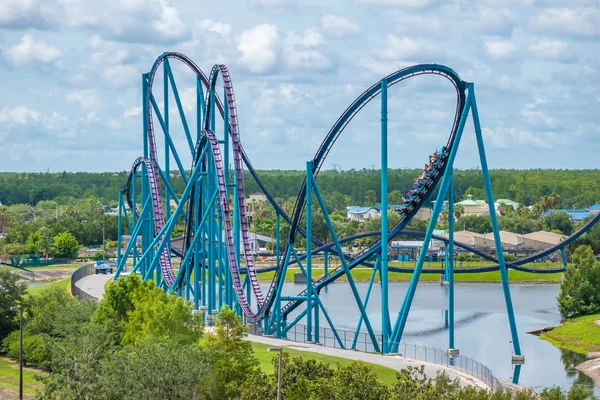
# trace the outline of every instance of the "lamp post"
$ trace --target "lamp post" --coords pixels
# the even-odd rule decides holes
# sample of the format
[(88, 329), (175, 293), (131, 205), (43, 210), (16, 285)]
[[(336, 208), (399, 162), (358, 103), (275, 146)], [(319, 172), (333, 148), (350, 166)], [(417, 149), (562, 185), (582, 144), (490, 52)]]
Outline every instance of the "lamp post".
[(274, 348), (268, 348), (269, 353), (270, 352), (279, 352), (278, 373), (278, 377), (277, 396), (277, 400), (281, 400), (281, 396), (282, 366), (282, 358), (283, 348), (281, 347), (276, 347)]
[(18, 306), (12, 306), (10, 310), (15, 311), (20, 310), (20, 355), (19, 360), (20, 364), (19, 387), (19, 399), (22, 400), (23, 398), (23, 305), (21, 304)]

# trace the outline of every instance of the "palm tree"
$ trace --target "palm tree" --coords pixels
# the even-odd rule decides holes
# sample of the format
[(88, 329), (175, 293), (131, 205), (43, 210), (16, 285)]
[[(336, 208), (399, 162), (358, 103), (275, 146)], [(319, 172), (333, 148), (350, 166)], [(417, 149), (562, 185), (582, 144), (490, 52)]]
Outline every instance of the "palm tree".
[(464, 206), (461, 204), (455, 204), (454, 207), (454, 212), (456, 219), (460, 219), (460, 217), (464, 215)]

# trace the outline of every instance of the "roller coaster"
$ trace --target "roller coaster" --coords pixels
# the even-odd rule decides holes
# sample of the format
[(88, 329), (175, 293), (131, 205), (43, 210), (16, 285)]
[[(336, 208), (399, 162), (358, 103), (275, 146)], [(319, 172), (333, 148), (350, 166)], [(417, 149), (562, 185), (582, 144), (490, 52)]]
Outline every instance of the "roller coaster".
[[(306, 172), (292, 213), (288, 215), (260, 179), (242, 146), (237, 106), (231, 77), (225, 64), (215, 65), (208, 76), (184, 54), (168, 52), (161, 55), (142, 79), (143, 156), (136, 159), (119, 200), (119, 234), (117, 280), (131, 260), (133, 272), (190, 301), (208, 324), (221, 307), (227, 305), (267, 335), (285, 339), (289, 329), (304, 319), (306, 326), (306, 341), (319, 343), (319, 319), (322, 314), (341, 348), (350, 347), (339, 335), (320, 297), (323, 289), (344, 276), (359, 310), (355, 341), (363, 324), (376, 352), (397, 353), (421, 273), (443, 273), (448, 283), (448, 350), (454, 351), (454, 273), (498, 270), (501, 278), (514, 353), (513, 363), (523, 362), (509, 286), (508, 269), (539, 273), (561, 272), (565, 269), (531, 269), (526, 264), (560, 251), (566, 268), (565, 247), (591, 228), (600, 218), (598, 214), (561, 243), (514, 262), (506, 262), (503, 254), (473, 83), (463, 81), (455, 71), (440, 64), (421, 64), (399, 70), (376, 82), (359, 96), (339, 117), (305, 168)], [(371, 101), (378, 98), (380, 102), (381, 172), (381, 208), (388, 210), (388, 87), (422, 75), (436, 75), (448, 79), (456, 93), (456, 110), (447, 143), (434, 152), (414, 187), (405, 196), (399, 209), (400, 221), (389, 227), (387, 212), (381, 212), (381, 230), (342, 238), (337, 235), (319, 188), (316, 178), (334, 144), (354, 117)], [(449, 237), (434, 236), (434, 229), (447, 198), (448, 215), (454, 215), (453, 166), (469, 113), (473, 121), (495, 245), (495, 255), (454, 241), (454, 218), (449, 218)], [(275, 264), (268, 267), (256, 267), (251, 249), (248, 212), (245, 193), (244, 168), (276, 212)], [(388, 250), (390, 239), (400, 234), (423, 237), (423, 243), (415, 268), (389, 267)], [(412, 276), (403, 302), (393, 323), (390, 316), (388, 272), (410, 272)], [(377, 337), (366, 309), (369, 294), (377, 273), (381, 287), (381, 341)], [(171, 62), (176, 63), (195, 79), (193, 90), (194, 111), (184, 105), (173, 72)], [(430, 221), (425, 233), (405, 230), (408, 223), (438, 188)], [(290, 265), (298, 265), (306, 279), (306, 289), (294, 296), (284, 295), (285, 276)], [(455, 246), (475, 254), (491, 263), (486, 267), (454, 270)], [(443, 269), (423, 269), (431, 239), (442, 240), (446, 256)], [(370, 268), (372, 272), (366, 297), (361, 297), (350, 271), (359, 266)], [(332, 242), (325, 243), (312, 236), (313, 216), (316, 209), (321, 209)], [(365, 237), (374, 237), (374, 242), (356, 255), (345, 254), (341, 245)], [(175, 118), (185, 133), (183, 148), (176, 149), (177, 140), (171, 135)], [(324, 259), (324, 274), (316, 279), (312, 276), (313, 258), (318, 255)], [(259, 282), (258, 275), (267, 270), (275, 273), (264, 291)], [(185, 187), (181, 194), (173, 189), (173, 174), (184, 181)], [(177, 226), (185, 228), (176, 246), (173, 237)], [(163, 137), (164, 156), (159, 164), (158, 140)], [(124, 226), (130, 233), (129, 241), (122, 252)], [(182, 154), (192, 160), (188, 170), (183, 166)], [(281, 238), (282, 224), (286, 225), (287, 237)], [(222, 99), (218, 93), (219, 76), (222, 83)], [(329, 268), (329, 262), (339, 259), (339, 265)], [(154, 80), (162, 74), (162, 85), (156, 85)], [(173, 98), (176, 108), (168, 108)], [(194, 118), (188, 120), (186, 109)]]

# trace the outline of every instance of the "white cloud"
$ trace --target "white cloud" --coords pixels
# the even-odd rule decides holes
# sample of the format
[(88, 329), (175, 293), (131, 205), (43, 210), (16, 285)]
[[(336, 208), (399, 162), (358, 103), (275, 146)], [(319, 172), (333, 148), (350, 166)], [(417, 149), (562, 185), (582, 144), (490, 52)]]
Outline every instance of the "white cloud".
[(356, 33), (360, 30), (358, 25), (348, 19), (331, 14), (326, 14), (321, 19), (321, 24), (323, 31), (327, 34), (331, 36), (338, 37), (342, 37), (351, 34)]
[(561, 61), (565, 61), (574, 58), (569, 50), (567, 42), (561, 40), (544, 38), (536, 38), (530, 48), (531, 52), (540, 59)]
[(130, 65), (124, 65), (119, 64), (115, 65), (108, 65), (104, 70), (103, 75), (105, 80), (109, 83), (114, 86), (121, 86), (126, 85), (137, 84), (136, 78), (140, 77), (141, 75), (137, 68)]
[(100, 100), (95, 89), (79, 89), (68, 93), (66, 97), (69, 102), (77, 103), (81, 106), (83, 110), (90, 112), (97, 110), (100, 104)]
[(123, 115), (124, 118), (128, 118), (137, 117), (141, 116), (142, 111), (142, 107), (141, 106), (137, 107), (135, 106), (125, 110), (125, 111)]
[(319, 46), (323, 45), (325, 41), (322, 35), (314, 28), (307, 28), (301, 36), (292, 31), (287, 34), (284, 46), (284, 51), (288, 67), (295, 69), (300, 69), (318, 71), (324, 70), (330, 67), (330, 63), (326, 56), (319, 50)]
[(179, 39), (186, 34), (186, 26), (180, 18), (177, 9), (164, 0), (159, 0), (161, 10), (157, 19), (156, 19), (151, 23), (155, 30), (166, 37), (175, 39)]
[(554, 132), (532, 132), (527, 130), (515, 128), (504, 128), (502, 127), (497, 130), (492, 130), (485, 127), (481, 129), (485, 139), (490, 141), (493, 147), (508, 149), (506, 148), (519, 148), (525, 146), (532, 146), (536, 148), (551, 148), (561, 141)]
[(279, 45), (279, 30), (275, 25), (267, 24), (261, 24), (243, 32), (240, 36), (237, 47), (241, 51), (242, 55), (239, 62), (251, 72), (259, 74), (267, 72), (276, 64), (278, 56), (277, 53)]
[(379, 6), (402, 7), (419, 9), (424, 8), (436, 2), (436, 0), (355, 0), (355, 2), (359, 4)]
[(0, 122), (3, 124), (27, 125), (38, 122), (42, 119), (40, 113), (27, 107), (23, 105), (20, 105), (13, 108), (5, 107), (0, 111)]
[(217, 21), (214, 21), (210, 19), (204, 19), (197, 23), (200, 28), (208, 31), (217, 33), (222, 36), (228, 36), (231, 31), (231, 26), (230, 24)]
[(6, 51), (7, 59), (9, 62), (16, 66), (21, 66), (39, 63), (47, 64), (55, 61), (61, 57), (62, 53), (58, 48), (43, 41), (34, 39), (31, 34), (25, 34), (18, 43), (12, 46)]
[(539, 105), (540, 106), (547, 103), (547, 101), (542, 99), (537, 98), (534, 102), (530, 103), (526, 103), (521, 112), (521, 115), (531, 124), (535, 126), (538, 125), (542, 125), (548, 127), (554, 127), (556, 124), (556, 119), (547, 115), (546, 111), (539, 109)]
[(50, 25), (50, 11), (47, 5), (43, 2), (35, 0), (3, 0), (0, 4), (0, 26), (11, 28), (22, 28), (26, 27), (45, 28)]
[(289, 0), (250, 0), (250, 4), (265, 7), (279, 7), (287, 4)]
[(408, 37), (398, 37), (389, 33), (386, 38), (386, 46), (382, 52), (382, 58), (389, 60), (405, 60), (433, 56), (439, 54), (440, 50), (437, 44), (433, 40), (419, 38), (415, 39)]
[(492, 59), (506, 59), (510, 57), (515, 51), (516, 47), (511, 41), (507, 40), (495, 40), (491, 41), (485, 42), (486, 49), (488, 53)]
[(539, 29), (551, 32), (571, 34), (579, 36), (590, 37), (596, 37), (600, 36), (600, 7), (567, 8), (549, 8), (543, 10), (529, 20), (533, 26)]

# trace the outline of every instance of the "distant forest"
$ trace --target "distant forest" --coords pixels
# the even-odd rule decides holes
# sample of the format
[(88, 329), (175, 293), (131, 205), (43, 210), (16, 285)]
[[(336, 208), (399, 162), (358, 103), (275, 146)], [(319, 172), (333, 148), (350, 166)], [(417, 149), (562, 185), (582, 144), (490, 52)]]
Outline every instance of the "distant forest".
[[(568, 209), (583, 208), (600, 201), (600, 170), (491, 170), (491, 176), (495, 199), (507, 198), (518, 202), (526, 206), (532, 205), (544, 196), (559, 195), (555, 207)], [(128, 172), (108, 173), (64, 173), (0, 173), (0, 202), (6, 206), (22, 203), (34, 205), (43, 200), (56, 200), (59, 204), (61, 198), (73, 198), (80, 199), (94, 196), (106, 204), (113, 206), (117, 204), (118, 193), (126, 182)], [(348, 205), (369, 205), (380, 202), (380, 185), (379, 170), (362, 169), (342, 171), (327, 170), (320, 173), (317, 180), (321, 191), (329, 197), (338, 197), (341, 203)], [(304, 173), (303, 171), (285, 170), (266, 170), (257, 172), (265, 185), (276, 198), (286, 201), (297, 195)], [(480, 199), (484, 198), (482, 173), (474, 168), (470, 170), (455, 170), (455, 197), (462, 200), (468, 194)], [(390, 201), (397, 200), (398, 194), (407, 192), (420, 172), (418, 169), (389, 169), (389, 191), (394, 193)], [(246, 194), (258, 191), (258, 187), (246, 171)], [(176, 192), (181, 193), (184, 188), (182, 179), (175, 177), (172, 182)]]

